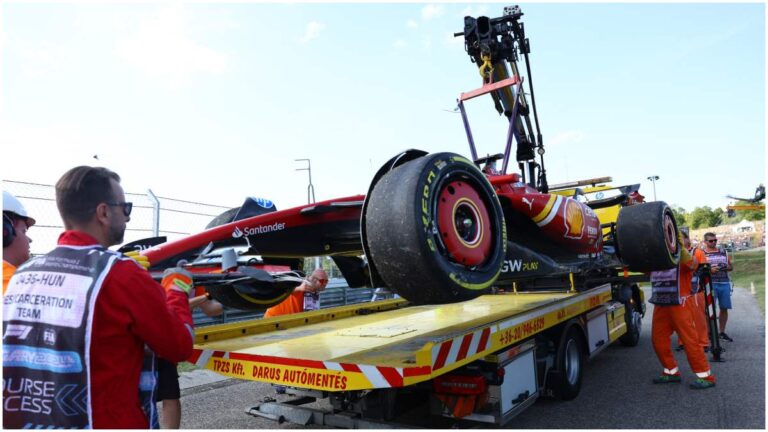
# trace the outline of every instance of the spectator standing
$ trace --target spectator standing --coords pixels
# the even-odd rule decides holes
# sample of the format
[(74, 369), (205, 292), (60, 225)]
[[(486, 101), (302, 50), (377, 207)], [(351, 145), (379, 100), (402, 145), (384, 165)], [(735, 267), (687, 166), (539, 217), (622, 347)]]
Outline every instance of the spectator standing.
[(167, 269), (160, 285), (136, 261), (106, 248), (122, 242), (133, 204), (127, 202), (117, 174), (104, 168), (80, 166), (67, 171), (56, 184), (56, 202), (65, 227), (55, 249), (20, 266), (10, 281), (4, 302), (3, 325), (4, 358), (3, 363), (3, 427), (8, 428), (148, 428), (151, 414), (142, 409), (139, 392), (145, 344), (159, 355), (174, 361), (184, 360), (191, 355), (194, 336), (188, 302), (192, 284), (190, 275), (181, 269)]
[(28, 229), (36, 223), (35, 219), (31, 218), (22, 204), (18, 199), (7, 191), (3, 191), (3, 296), (5, 294), (9, 280), (16, 270), (18, 266), (27, 261), (30, 257), (30, 244), (32, 240), (27, 234)]
[(709, 232), (704, 235), (703, 247), (698, 255), (711, 265), (711, 277), (712, 287), (718, 303), (720, 312), (719, 317), (719, 338), (733, 343), (733, 340), (725, 331), (729, 315), (729, 310), (732, 309), (732, 284), (730, 278), (729, 272), (733, 270), (732, 261), (732, 256), (722, 247), (718, 246), (718, 240), (715, 233)]

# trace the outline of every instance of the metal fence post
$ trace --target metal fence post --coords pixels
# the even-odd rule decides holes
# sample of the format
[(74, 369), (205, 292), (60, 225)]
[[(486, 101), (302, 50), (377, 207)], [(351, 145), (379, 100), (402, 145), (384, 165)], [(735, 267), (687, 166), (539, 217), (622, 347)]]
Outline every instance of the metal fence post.
[(147, 195), (149, 199), (153, 202), (153, 236), (159, 236), (160, 202), (156, 195), (150, 190), (152, 189), (147, 189)]

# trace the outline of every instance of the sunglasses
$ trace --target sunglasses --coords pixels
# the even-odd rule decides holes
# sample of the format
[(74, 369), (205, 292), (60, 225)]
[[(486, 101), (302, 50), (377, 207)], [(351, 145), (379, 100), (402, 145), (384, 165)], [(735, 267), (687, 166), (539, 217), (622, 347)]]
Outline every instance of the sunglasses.
[(711, 240), (706, 240), (706, 242), (711, 243), (717, 243), (718, 240), (716, 239), (709, 239)]
[(132, 211), (132, 202), (124, 202), (120, 203), (114, 202), (106, 202), (105, 204), (109, 206), (116, 207), (122, 207), (123, 213), (126, 217), (130, 216), (130, 215)]

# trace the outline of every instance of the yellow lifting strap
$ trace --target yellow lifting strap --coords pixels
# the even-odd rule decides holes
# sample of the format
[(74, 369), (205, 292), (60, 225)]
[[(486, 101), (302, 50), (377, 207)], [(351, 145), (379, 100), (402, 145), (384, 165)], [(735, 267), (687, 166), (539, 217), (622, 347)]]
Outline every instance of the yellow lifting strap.
[(483, 60), (483, 64), (479, 67), (479, 72), (484, 81), (490, 83), (492, 79), (492, 74), (494, 69), (491, 60), (490, 55), (485, 54), (481, 54), (481, 59)]

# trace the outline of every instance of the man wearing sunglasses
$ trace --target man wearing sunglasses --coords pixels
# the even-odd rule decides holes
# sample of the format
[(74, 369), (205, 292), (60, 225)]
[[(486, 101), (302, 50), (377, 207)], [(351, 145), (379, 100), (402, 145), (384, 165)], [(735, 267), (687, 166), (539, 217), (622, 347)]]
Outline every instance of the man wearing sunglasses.
[(56, 202), (66, 230), (59, 238), (57, 247), (47, 254), (33, 259), (20, 266), (10, 281), (4, 301), (3, 337), (3, 427), (8, 428), (121, 428), (144, 429), (157, 422), (152, 403), (143, 408), (140, 402), (140, 389), (148, 401), (154, 389), (154, 371), (142, 369), (144, 365), (152, 368), (153, 361), (144, 362), (145, 345), (158, 355), (172, 361), (183, 361), (191, 355), (194, 335), (188, 297), (193, 288), (190, 275), (179, 269), (168, 269), (160, 285), (136, 261), (106, 248), (121, 243), (133, 206), (127, 202), (117, 174), (105, 168), (79, 166), (66, 172), (56, 184)]
[(294, 289), (293, 293), (281, 303), (270, 308), (265, 312), (264, 317), (265, 318), (319, 309), (319, 293), (325, 289), (328, 283), (328, 274), (322, 269), (316, 269), (311, 274), (304, 282)]
[(725, 330), (728, 319), (728, 310), (732, 309), (732, 302), (731, 300), (732, 288), (729, 272), (733, 270), (732, 262), (732, 258), (724, 248), (718, 246), (718, 240), (716, 234), (708, 231), (704, 236), (701, 249), (697, 251), (699, 262), (708, 262), (711, 266), (711, 281), (714, 293), (717, 297), (717, 301), (720, 309), (719, 320), (719, 338), (733, 343), (733, 339), (725, 333)]

